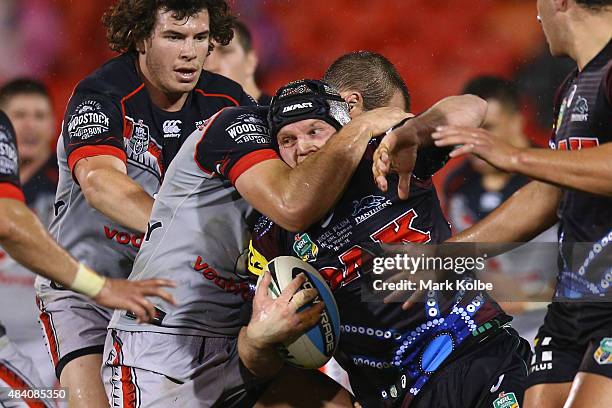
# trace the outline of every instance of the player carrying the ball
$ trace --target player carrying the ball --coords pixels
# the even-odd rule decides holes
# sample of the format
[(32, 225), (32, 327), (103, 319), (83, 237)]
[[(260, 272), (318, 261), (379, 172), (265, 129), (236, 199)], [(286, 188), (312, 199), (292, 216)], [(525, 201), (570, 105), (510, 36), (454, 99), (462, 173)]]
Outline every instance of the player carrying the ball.
[[(103, 375), (109, 401), (113, 406), (138, 398), (144, 406), (175, 407), (205, 407), (220, 403), (244, 407), (257, 400), (264, 388), (240, 363), (237, 350), (237, 337), (241, 327), (248, 322), (248, 307), (252, 293), (246, 269), (246, 259), (249, 236), (247, 219), (253, 211), (250, 204), (289, 230), (304, 229), (324, 215), (338, 198), (373, 135), (381, 134), (408, 116), (402, 110), (387, 108), (374, 111), (345, 127), (325, 149), (327, 154), (314, 157), (297, 169), (292, 169), (279, 158), (270, 141), (267, 122), (267, 107), (226, 108), (207, 121), (205, 127), (189, 136), (168, 168), (153, 207), (148, 230), (135, 261), (130, 281), (166, 276), (177, 281), (177, 287), (171, 291), (179, 303), (175, 306), (167, 302), (157, 302), (157, 318), (152, 324), (140, 325), (130, 313), (121, 312), (112, 316), (105, 345)], [(319, 394), (304, 390), (288, 397), (307, 400)], [(317, 383), (311, 386), (322, 393), (325, 384)]]
[[(410, 122), (420, 123), (393, 133), (399, 138), (411, 138), (413, 147), (419, 147), (423, 157), (417, 161), (413, 176), (391, 177), (387, 192), (381, 193), (372, 177), (373, 153), (381, 140), (372, 140), (347, 188), (334, 208), (316, 224), (297, 233), (286, 231), (264, 217), (255, 222), (251, 266), (262, 265), (278, 255), (293, 255), (311, 263), (329, 283), (339, 308), (342, 327), (339, 350), (335, 357), (347, 372), (356, 398), (362, 407), (426, 407), (441, 406), (464, 407), (490, 407), (502, 391), (518, 402), (522, 401), (529, 350), (528, 343), (504, 325), (511, 320), (485, 292), (443, 294), (430, 291), (426, 300), (406, 312), (397, 304), (361, 301), (362, 262), (370, 246), (376, 243), (441, 243), (450, 236), (450, 229), (441, 211), (431, 176), (445, 161), (434, 148), (425, 154), (427, 144), (431, 145), (430, 134), (437, 125), (446, 124), (480, 125), (486, 110), (486, 103), (473, 95), (445, 99)], [(325, 108), (332, 101), (342, 101), (340, 95), (312, 86), (308, 90), (300, 82), (280, 88), (271, 104), (269, 118), (271, 133), (282, 158), (292, 167), (300, 168), (305, 160), (322, 154), (325, 144), (334, 140), (335, 130), (343, 128), (337, 111)], [(326, 78), (340, 87), (341, 93), (351, 104), (351, 114), (356, 121), (363, 111), (376, 107), (363, 104), (370, 95), (361, 91), (360, 85), (371, 79), (385, 98), (373, 102), (410, 109), (406, 87), (392, 65), (382, 57), (366, 53), (357, 53), (340, 58), (327, 72)], [(291, 327), (280, 328), (276, 336), (269, 335), (277, 326), (274, 318), (261, 304), (268, 302), (264, 291), (259, 291), (254, 300), (253, 318), (241, 335), (241, 356), (246, 366), (259, 375), (270, 375), (283, 364), (275, 345), (295, 336)], [(349, 113), (349, 105), (343, 104), (345, 111)]]

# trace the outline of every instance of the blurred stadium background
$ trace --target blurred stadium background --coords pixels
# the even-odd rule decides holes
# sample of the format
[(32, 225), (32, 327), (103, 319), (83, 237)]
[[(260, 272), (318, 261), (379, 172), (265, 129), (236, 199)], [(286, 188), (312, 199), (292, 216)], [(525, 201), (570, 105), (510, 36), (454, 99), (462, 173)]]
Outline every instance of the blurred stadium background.
[[(273, 94), (277, 87), (291, 80), (305, 77), (320, 78), (325, 68), (339, 56), (349, 51), (368, 50), (382, 53), (396, 65), (411, 90), (414, 113), (420, 112), (442, 97), (458, 93), (469, 79), (477, 75), (492, 74), (516, 80), (523, 94), (522, 109), (526, 115), (525, 132), (534, 145), (546, 145), (552, 121), (552, 99), (556, 88), (573, 66), (570, 61), (550, 57), (536, 14), (535, 4), (533, 0), (362, 0), (235, 0), (233, 6), (238, 15), (252, 30), (256, 49), (259, 55), (258, 82), (265, 92)], [(58, 133), (65, 105), (76, 83), (114, 54), (106, 46), (105, 31), (99, 19), (113, 0), (1, 0), (0, 6), (0, 84), (22, 75), (41, 79), (50, 89), (56, 116)], [(5, 265), (0, 264), (0, 281), (5, 287), (0, 316), (13, 340), (24, 345), (49, 380), (53, 377), (48, 358), (41, 347), (31, 277), (18, 278), (4, 274)], [(444, 178), (458, 163), (452, 163), (436, 176), (437, 185), (442, 186)], [(15, 299), (27, 306), (14, 305)]]
[[(341, 54), (350, 51), (364, 49), (382, 53), (396, 65), (406, 80), (413, 96), (413, 111), (418, 112), (444, 96), (459, 92), (468, 79), (479, 74), (494, 74), (517, 80), (525, 94), (524, 109), (530, 113), (526, 131), (535, 144), (544, 144), (552, 119), (551, 100), (556, 87), (573, 64), (550, 57), (536, 15), (535, 2), (531, 0), (475, 0), (468, 2), (457, 0), (314, 0), (306, 2), (297, 0), (235, 0), (233, 5), (237, 13), (252, 30), (260, 61), (258, 77), (263, 89), (272, 94), (280, 84), (302, 77), (320, 77), (325, 67)], [(4, 40), (0, 46), (0, 82), (22, 75), (34, 76), (44, 81), (51, 89), (57, 118), (61, 118), (64, 106), (76, 82), (113, 55), (106, 45), (104, 29), (100, 23), (101, 16), (112, 0), (3, 0), (0, 4), (0, 34)]]

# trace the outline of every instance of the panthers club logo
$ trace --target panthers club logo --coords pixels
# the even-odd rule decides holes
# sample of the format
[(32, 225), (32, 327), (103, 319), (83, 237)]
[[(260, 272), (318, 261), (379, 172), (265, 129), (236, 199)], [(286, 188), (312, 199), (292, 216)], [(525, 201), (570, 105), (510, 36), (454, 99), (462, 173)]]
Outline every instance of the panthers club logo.
[(128, 144), (129, 152), (136, 156), (140, 156), (141, 155), (148, 151), (150, 140), (150, 134), (148, 125), (144, 124), (142, 120), (138, 120), (138, 122), (132, 121), (132, 129), (131, 134), (128, 139)]

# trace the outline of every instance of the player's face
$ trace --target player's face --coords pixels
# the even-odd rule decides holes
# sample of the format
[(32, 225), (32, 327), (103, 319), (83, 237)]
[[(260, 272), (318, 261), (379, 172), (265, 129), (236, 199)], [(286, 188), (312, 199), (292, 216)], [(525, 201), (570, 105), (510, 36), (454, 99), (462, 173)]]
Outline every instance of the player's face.
[(216, 45), (213, 51), (207, 58), (204, 67), (207, 70), (227, 77), (239, 83), (244, 87), (248, 78), (255, 72), (254, 55), (252, 51), (248, 53), (243, 49), (235, 35), (232, 41), (226, 46), (222, 46)]
[(336, 131), (334, 127), (324, 121), (316, 119), (308, 119), (284, 126), (277, 134), (277, 138), (281, 158), (291, 167), (295, 167), (304, 160), (311, 154), (317, 151), (326, 144)]
[(50, 146), (51, 140), (55, 131), (53, 114), (51, 104), (48, 98), (39, 94), (18, 94), (11, 97), (3, 107), (10, 119), (15, 129), (20, 161), (28, 161), (46, 159), (50, 152)]
[(199, 78), (208, 53), (209, 41), (209, 15), (207, 10), (202, 10), (198, 14), (179, 20), (173, 17), (173, 12), (160, 10), (157, 17), (157, 21), (151, 37), (145, 41), (140, 55), (141, 67), (145, 76), (154, 86), (167, 95), (183, 94), (193, 90)]

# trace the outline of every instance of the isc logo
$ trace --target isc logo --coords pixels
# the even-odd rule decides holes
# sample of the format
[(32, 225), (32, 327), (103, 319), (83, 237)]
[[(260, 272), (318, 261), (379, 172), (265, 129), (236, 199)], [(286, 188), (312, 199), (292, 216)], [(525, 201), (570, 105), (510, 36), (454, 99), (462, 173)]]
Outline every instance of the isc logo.
[(285, 113), (293, 111), (297, 109), (312, 108), (313, 106), (312, 102), (305, 102), (303, 103), (299, 103), (291, 105), (284, 107), (282, 112)]
[(141, 246), (144, 235), (145, 234), (133, 235), (127, 232), (121, 231), (114, 229), (111, 230), (108, 226), (104, 226), (104, 232), (107, 239), (111, 240), (113, 239), (120, 244), (125, 245), (131, 245), (138, 250)]

